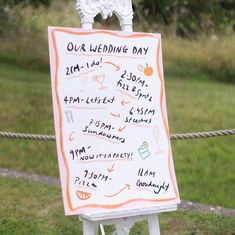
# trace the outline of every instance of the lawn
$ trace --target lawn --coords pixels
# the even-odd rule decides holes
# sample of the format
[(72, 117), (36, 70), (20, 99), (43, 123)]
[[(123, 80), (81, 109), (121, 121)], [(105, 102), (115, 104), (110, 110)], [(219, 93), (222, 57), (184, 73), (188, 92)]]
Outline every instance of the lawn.
[[(1, 192), (0, 197), (0, 201), (5, 203), (0, 203), (0, 234), (9, 235), (15, 234), (19, 235), (32, 234), (37, 235), (41, 234), (48, 235), (56, 235), (61, 234), (66, 235), (75, 234), (82, 235), (82, 225), (77, 216), (64, 217), (63, 207), (60, 188), (57, 186), (48, 185), (37, 183), (22, 179), (14, 180), (0, 177)], [(226, 217), (217, 215), (191, 212), (178, 211), (176, 212), (164, 213), (159, 215), (161, 230), (162, 235), (200, 234), (227, 235), (234, 233), (235, 222), (234, 218)], [(147, 223), (144, 221), (135, 224), (131, 231), (130, 235), (148, 235)], [(109, 234), (113, 231), (113, 227), (106, 227), (107, 234)]]
[[(186, 66), (172, 66), (172, 61), (165, 60), (165, 79), (170, 133), (177, 133), (231, 128), (235, 128), (235, 88), (234, 84), (228, 84), (215, 81), (207, 74), (195, 68)], [(46, 62), (38, 60), (29, 56), (20, 60), (20, 54), (9, 53), (5, 63), (6, 54), (0, 52), (0, 91), (1, 95), (0, 110), (0, 131), (6, 131), (45, 134), (54, 134), (50, 79), (49, 73), (45, 66)], [(234, 136), (207, 139), (185, 140), (172, 141), (173, 154), (177, 178), (181, 196), (184, 200), (188, 200), (227, 207), (235, 207), (235, 193), (234, 188), (235, 178), (234, 171), (235, 159)], [(55, 142), (48, 142), (25, 140), (1, 139), (0, 146), (0, 166), (21, 171), (54, 176), (58, 176), (58, 169)]]
[[(166, 94), (170, 134), (235, 128), (235, 62), (234, 58), (235, 50), (235, 35), (225, 36), (218, 35), (218, 40), (210, 40), (205, 37), (200, 37), (195, 40), (186, 40), (175, 37), (167, 37), (163, 34), (163, 57), (164, 61)], [(14, 14), (16, 22), (20, 22), (18, 32), (10, 31), (6, 38), (0, 38), (0, 131), (5, 131), (54, 135), (54, 127), (48, 57), (47, 34), (47, 25), (56, 25), (74, 27), (79, 27), (78, 17), (74, 7), (74, 2), (54, 1), (50, 9), (39, 8), (35, 11), (32, 7), (16, 8)], [(235, 208), (235, 176), (234, 172), (235, 160), (235, 135), (229, 136), (204, 139), (180, 140), (172, 141), (173, 157), (180, 194), (182, 199), (201, 203), (218, 205), (224, 207)], [(62, 198), (60, 187), (36, 183), (23, 179), (0, 178), (0, 234), (8, 235), (39, 234), (51, 235), (82, 234), (82, 225), (77, 216), (64, 217)], [(43, 141), (21, 140), (2, 138), (0, 142), (0, 167), (25, 172), (51, 176), (59, 176), (55, 141)], [(234, 234), (235, 222), (234, 218), (224, 217), (217, 215), (183, 211), (160, 214), (161, 234), (176, 235), (180, 234), (197, 235), (201, 234), (222, 235)], [(148, 235), (147, 225), (145, 221), (136, 224), (131, 231), (131, 235)], [(94, 28), (120, 29), (118, 25), (95, 23)], [(143, 25), (134, 23), (134, 31), (143, 31)], [(113, 227), (107, 227), (107, 231), (111, 233)], [(147, 30), (152, 30), (150, 25)]]
[[(166, 94), (170, 133), (180, 133), (235, 128), (235, 69), (234, 58), (235, 48), (234, 35), (230, 37), (220, 38), (216, 41), (211, 41), (204, 38), (190, 41), (177, 38), (163, 38), (163, 53), (164, 61)], [(35, 26), (36, 32), (19, 36), (19, 40), (16, 44), (14, 34), (13, 39), (3, 41), (0, 37), (0, 131), (5, 131), (54, 135), (54, 127), (47, 45), (45, 39), (47, 24), (53, 25), (76, 26), (77, 17), (74, 13), (70, 18), (62, 19), (56, 11), (45, 12), (42, 8), (35, 13), (28, 8), (24, 18), (30, 19), (35, 15), (34, 22), (27, 22)], [(235, 136), (228, 136), (204, 139), (180, 140), (172, 140), (173, 157), (180, 194), (182, 199), (201, 203), (218, 205), (224, 207), (235, 208), (235, 176), (234, 172), (235, 160)], [(34, 183), (27, 180), (15, 180), (0, 177), (1, 192), (0, 199), (0, 219), (0, 234), (47, 234), (82, 234), (82, 225), (77, 216), (64, 217), (62, 198), (60, 187)], [(43, 141), (21, 140), (2, 138), (0, 142), (0, 166), (19, 171), (44, 175), (59, 176), (55, 141)], [(233, 218), (224, 217), (216, 215), (192, 212), (179, 211), (160, 214), (161, 234), (192, 234), (196, 235), (203, 234), (234, 234), (235, 223)], [(131, 231), (132, 235), (148, 235), (147, 222), (140, 222), (135, 225)], [(107, 227), (107, 231), (111, 233), (113, 227)]]

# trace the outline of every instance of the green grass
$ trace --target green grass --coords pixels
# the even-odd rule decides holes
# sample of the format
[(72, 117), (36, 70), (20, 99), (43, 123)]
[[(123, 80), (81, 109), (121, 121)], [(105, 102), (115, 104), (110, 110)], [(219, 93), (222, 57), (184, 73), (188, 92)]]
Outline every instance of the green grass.
[[(233, 148), (235, 136), (208, 139), (186, 140), (172, 141), (173, 154), (180, 194), (183, 199), (222, 206), (235, 208), (235, 193), (234, 189), (235, 177), (234, 173), (235, 155), (235, 149)], [(177, 68), (178, 72), (173, 77), (173, 72), (166, 66), (165, 78), (170, 132), (175, 133), (231, 128), (235, 128), (235, 86), (230, 84), (218, 83), (213, 80), (206, 74), (183, 67)], [(15, 64), (9, 64), (0, 62), (0, 90), (1, 94), (0, 111), (0, 130), (7, 131), (32, 133), (47, 134), (54, 134), (54, 128), (51, 97), (51, 91), (49, 73), (41, 70), (30, 70)], [(17, 140), (1, 139), (0, 146), (0, 166), (26, 172), (56, 176), (58, 176), (58, 169), (55, 142), (46, 142), (26, 140)]]
[(203, 79), (209, 79), (216, 80), (222, 82), (226, 82), (235, 83), (235, 62), (234, 58), (235, 50), (235, 36), (234, 34), (229, 37), (220, 37), (216, 40), (211, 40), (207, 38), (200, 38), (196, 40), (185, 40), (178, 38), (165, 38), (163, 35), (163, 52), (167, 69), (174, 75), (178, 74), (179, 76), (186, 75), (185, 78), (191, 79), (193, 75), (200, 73), (204, 74)]
[[(67, 3), (61, 0), (53, 2), (51, 8), (34, 10), (30, 7), (13, 9), (12, 14), (19, 28), (16, 34), (13, 30), (0, 39), (0, 131), (6, 131), (45, 134), (54, 134), (54, 128), (48, 58), (47, 33), (47, 25), (79, 27), (79, 19), (74, 8), (74, 1)], [(235, 63), (234, 56), (235, 52), (234, 35), (223, 37), (218, 36), (218, 40), (214, 41), (205, 38), (191, 41), (163, 36), (163, 51), (169, 124), (171, 133), (177, 133), (220, 129), (235, 128)], [(173, 156), (180, 193), (182, 199), (226, 207), (235, 208), (235, 177), (234, 173), (235, 159), (234, 136), (216, 138), (172, 141)], [(0, 200), (0, 234), (8, 235), (17, 234), (82, 234), (82, 228), (77, 216), (65, 217), (63, 213), (61, 194), (59, 187), (33, 183), (25, 180), (16, 180), (0, 178), (1, 191)], [(20, 171), (53, 176), (59, 176), (55, 142), (7, 139), (0, 139), (0, 166)], [(234, 234), (235, 223), (233, 218), (225, 218), (220, 216), (208, 214), (179, 211), (160, 215), (161, 230), (162, 234), (188, 234), (192, 235), (207, 234)], [(146, 222), (141, 222), (134, 226), (131, 234), (148, 235)], [(95, 23), (94, 28), (106, 28), (119, 30), (118, 22), (114, 27), (112, 19), (110, 24)], [(134, 24), (134, 31), (151, 30), (150, 25), (146, 27), (140, 24)], [(112, 227), (106, 229), (111, 233)]]
[[(1, 100), (0, 107), (1, 111), (0, 118), (1, 116), (0, 128), (9, 130), (10, 129), (19, 131), (42, 132), (49, 132), (53, 133), (53, 121), (52, 119), (53, 115), (51, 107), (50, 78), (49, 73), (39, 71), (35, 70), (23, 69), (13, 65), (4, 63), (0, 63), (0, 78)], [(41, 113), (40, 116), (43, 115), (43, 119), (38, 120), (38, 113)]]
[[(48, 235), (69, 235), (75, 234), (82, 235), (82, 223), (78, 220), (78, 216), (64, 216), (63, 207), (60, 188), (57, 186), (52, 186), (36, 183), (22, 179), (10, 179), (0, 177), (1, 192), (0, 197), (1, 204), (0, 205), (0, 234), (9, 235), (15, 234), (20, 235), (32, 234), (37, 235), (41, 234)], [(235, 222), (234, 218), (225, 217), (211, 214), (178, 211), (174, 212), (164, 213), (159, 215), (161, 230), (161, 234), (166, 235), (180, 235), (193, 234), (198, 235), (200, 234), (227, 235), (234, 233)], [(138, 222), (132, 229), (130, 235), (147, 235), (148, 233), (147, 222)], [(106, 231), (110, 234), (114, 227), (106, 226)]]
[[(15, 132), (46, 134), (54, 134), (54, 129), (50, 80), (49, 73), (37, 71), (38, 70), (28, 70), (20, 68), (14, 65), (9, 65), (2, 63), (0, 65), (0, 88), (1, 94), (0, 111), (0, 130)], [(51, 175), (58, 175), (57, 159), (56, 154), (55, 142), (46, 142), (22, 141), (5, 139), (1, 139), (0, 146), (0, 162), (1, 167), (5, 167), (27, 172)]]
[[(213, 41), (205, 38), (190, 41), (177, 38), (167, 38), (163, 36), (163, 51), (169, 123), (171, 133), (177, 133), (231, 128), (235, 128), (235, 86), (233, 82), (235, 77), (235, 63), (234, 56), (235, 52), (234, 35), (223, 37), (218, 36), (218, 40)], [(74, 9), (74, 1), (68, 4), (62, 1), (53, 1), (51, 8), (47, 9), (41, 8), (35, 10), (30, 7), (13, 9), (12, 15), (20, 18), (20, 34), (16, 36), (14, 32), (0, 39), (0, 92), (1, 96), (0, 109), (0, 131), (7, 131), (46, 134), (54, 134), (54, 129), (48, 59), (47, 30), (47, 25), (55, 25), (79, 27), (78, 15)], [(234, 188), (235, 180), (234, 170), (235, 160), (235, 150), (234, 146), (235, 136), (208, 139), (172, 141), (173, 154), (180, 193), (183, 199), (235, 208), (235, 192)], [(0, 139), (0, 166), (26, 172), (58, 176), (58, 169), (55, 143), (25, 140)], [(110, 20), (111, 24), (106, 26), (106, 28), (120, 29)], [(141, 31), (144, 26), (134, 24), (134, 29)], [(94, 28), (104, 28), (104, 24), (96, 23)]]
[[(234, 169), (235, 159), (235, 151), (234, 147), (235, 136), (228, 136), (209, 139), (201, 139), (172, 141), (173, 154), (176, 171), (181, 197), (190, 200), (210, 204), (216, 204), (228, 207), (235, 207), (235, 191), (233, 186), (235, 183)], [(166, 80), (169, 125), (171, 133), (177, 133), (197, 131), (202, 131), (231, 128), (235, 128), (235, 95), (235, 87), (227, 84), (222, 84), (211, 81), (204, 81), (199, 78), (204, 75), (198, 74), (191, 78), (194, 80), (171, 78)]]

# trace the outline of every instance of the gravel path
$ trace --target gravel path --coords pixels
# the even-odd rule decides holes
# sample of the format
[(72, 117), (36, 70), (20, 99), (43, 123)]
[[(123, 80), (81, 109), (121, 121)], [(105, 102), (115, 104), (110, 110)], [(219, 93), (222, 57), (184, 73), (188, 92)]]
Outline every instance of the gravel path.
[[(235, 217), (235, 209), (225, 208), (218, 206), (207, 205), (198, 203), (181, 200), (181, 204), (179, 205), (179, 209), (189, 211), (194, 211), (210, 213), (214, 213), (219, 215)], [(7, 169), (5, 168), (0, 168), (0, 177), (17, 178), (25, 178), (35, 182), (43, 183), (51, 185), (58, 185), (59, 187), (60, 182), (59, 178), (33, 174), (25, 173)]]

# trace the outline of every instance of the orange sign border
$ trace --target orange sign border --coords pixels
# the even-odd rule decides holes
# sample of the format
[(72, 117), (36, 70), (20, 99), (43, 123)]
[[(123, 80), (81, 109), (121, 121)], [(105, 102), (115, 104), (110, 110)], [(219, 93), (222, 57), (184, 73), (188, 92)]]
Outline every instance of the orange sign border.
[[(52, 36), (52, 40), (55, 53), (55, 60), (56, 64), (54, 83), (55, 92), (55, 96), (59, 114), (59, 144), (61, 153), (65, 167), (66, 171), (66, 194), (68, 206), (71, 211), (74, 211), (85, 208), (99, 208), (114, 209), (123, 206), (132, 202), (165, 202), (174, 200), (179, 199), (179, 193), (177, 187), (176, 182), (173, 176), (172, 170), (171, 157), (171, 152), (170, 137), (168, 129), (167, 121), (163, 111), (164, 104), (164, 80), (163, 75), (161, 72), (160, 55), (161, 43), (161, 39), (157, 38), (154, 34), (140, 33), (135, 33), (130, 35), (122, 34), (117, 33), (112, 31), (106, 31), (102, 30), (88, 31), (75, 32), (70, 29), (53, 28), (51, 32)], [(158, 47), (156, 57), (157, 65), (157, 69), (160, 80), (161, 86), (160, 100), (161, 106), (161, 111), (165, 130), (168, 140), (168, 167), (170, 175), (171, 181), (172, 181), (175, 195), (175, 197), (163, 199), (150, 199), (138, 198), (125, 201), (125, 202), (112, 205), (96, 204), (89, 204), (79, 207), (73, 208), (70, 196), (70, 184), (69, 180), (70, 176), (69, 168), (66, 156), (64, 150), (62, 127), (62, 115), (58, 92), (57, 87), (58, 89), (58, 77), (59, 61), (58, 50), (55, 37), (55, 32), (60, 32), (75, 35), (85, 35), (102, 34), (106, 34), (123, 38), (130, 38), (149, 37), (153, 37), (159, 40), (158, 43)]]

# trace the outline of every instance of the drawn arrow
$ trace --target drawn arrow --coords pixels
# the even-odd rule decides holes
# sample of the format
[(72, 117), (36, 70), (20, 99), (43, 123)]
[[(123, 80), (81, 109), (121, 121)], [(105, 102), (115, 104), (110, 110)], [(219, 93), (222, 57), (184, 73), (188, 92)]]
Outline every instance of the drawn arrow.
[(121, 103), (123, 106), (130, 103), (129, 101), (122, 100)]
[(120, 190), (116, 193), (111, 195), (103, 195), (106, 197), (115, 197), (116, 196), (126, 189), (130, 190), (130, 185), (129, 184), (125, 184), (125, 187)]
[(115, 164), (113, 164), (111, 168), (108, 168), (108, 172), (113, 172), (114, 170), (114, 168)]
[(117, 130), (120, 132), (121, 132), (126, 128), (126, 124), (124, 127), (121, 127)]
[(75, 133), (73, 132), (71, 132), (69, 136), (69, 140), (72, 141), (74, 140), (74, 137), (71, 136)]
[(120, 70), (120, 66), (108, 61), (104, 63), (109, 64), (110, 64), (114, 66), (116, 69), (115, 68), (116, 71)]
[(115, 117), (120, 118), (120, 114), (109, 113), (111, 114), (111, 115)]

